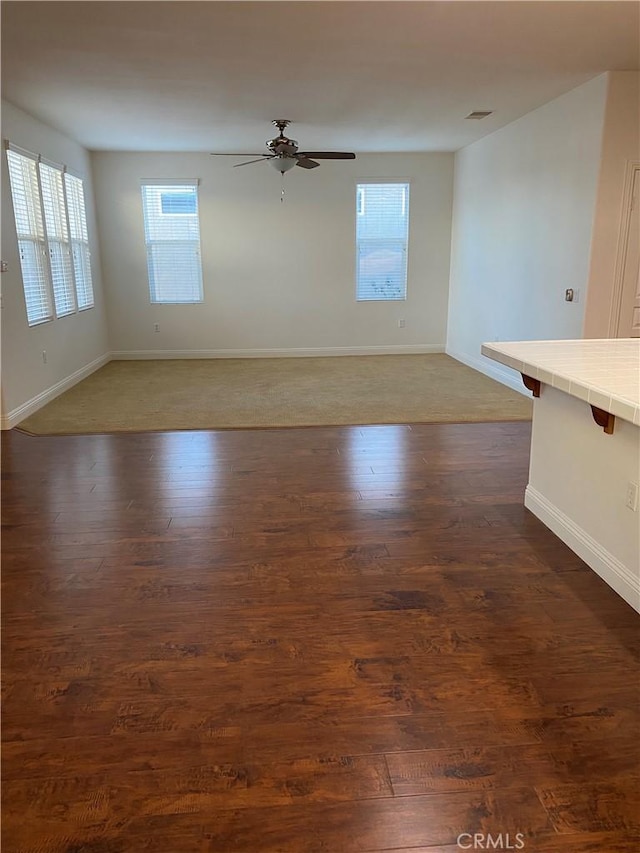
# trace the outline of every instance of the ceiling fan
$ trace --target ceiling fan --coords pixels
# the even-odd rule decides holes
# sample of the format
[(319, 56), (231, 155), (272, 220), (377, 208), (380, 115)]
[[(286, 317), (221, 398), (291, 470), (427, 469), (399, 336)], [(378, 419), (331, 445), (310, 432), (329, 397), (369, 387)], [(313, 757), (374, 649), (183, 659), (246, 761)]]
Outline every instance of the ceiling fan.
[(327, 159), (342, 160), (355, 159), (356, 154), (349, 152), (321, 151), (299, 152), (297, 141), (284, 136), (285, 129), (291, 122), (285, 119), (276, 119), (271, 122), (280, 131), (278, 136), (266, 142), (268, 153), (264, 154), (222, 154), (214, 153), (215, 156), (255, 157), (256, 159), (237, 164), (233, 168), (263, 161), (269, 161), (275, 169), (283, 174), (296, 166), (307, 169), (313, 169), (320, 165), (316, 160)]

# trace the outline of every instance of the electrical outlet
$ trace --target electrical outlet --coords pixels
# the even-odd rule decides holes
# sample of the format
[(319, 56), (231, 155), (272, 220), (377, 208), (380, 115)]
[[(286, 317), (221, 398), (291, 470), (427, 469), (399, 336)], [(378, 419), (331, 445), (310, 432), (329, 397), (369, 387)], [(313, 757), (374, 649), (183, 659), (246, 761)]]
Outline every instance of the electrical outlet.
[(626, 499), (625, 503), (628, 508), (636, 513), (638, 509), (638, 494), (639, 488), (638, 484), (633, 482), (629, 482), (627, 486)]
[(398, 319), (398, 327), (401, 328), (405, 328), (405, 319)]
[(160, 327), (159, 323), (155, 323), (154, 326), (154, 332), (158, 332), (160, 331)]
[(43, 363), (47, 364), (47, 353), (46, 351), (42, 351), (42, 357)]

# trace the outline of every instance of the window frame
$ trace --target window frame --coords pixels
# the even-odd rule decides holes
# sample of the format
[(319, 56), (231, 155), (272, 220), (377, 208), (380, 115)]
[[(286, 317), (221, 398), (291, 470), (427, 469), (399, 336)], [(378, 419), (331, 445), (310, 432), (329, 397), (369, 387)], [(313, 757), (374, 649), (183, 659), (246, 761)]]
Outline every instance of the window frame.
[[(5, 142), (7, 166), (9, 177), (9, 184), (20, 266), (27, 323), (30, 328), (53, 321), (55, 314), (51, 287), (46, 235), (39, 184), (38, 157)], [(20, 177), (22, 192), (19, 199), (14, 184), (14, 166)], [(20, 228), (20, 216), (24, 216), (28, 224), (27, 230)], [(20, 159), (30, 164), (27, 168), (31, 173), (25, 181), (25, 166)], [(33, 287), (37, 292), (37, 299), (33, 301), (30, 292)], [(32, 282), (28, 272), (35, 273), (35, 283)], [(29, 269), (27, 265), (28, 255), (30, 258)], [(20, 158), (12, 162), (13, 157)]]
[[(375, 177), (356, 179), (355, 253), (355, 297), (356, 303), (382, 303), (405, 302), (408, 297), (410, 227), (411, 180), (407, 178), (382, 178)], [(388, 186), (402, 187), (402, 217), (406, 220), (405, 233), (402, 237), (395, 236), (364, 238), (358, 235), (360, 218), (367, 215), (367, 205), (365, 187), (370, 186)], [(363, 246), (368, 244), (391, 248), (399, 246), (404, 256), (402, 290), (399, 296), (374, 295), (363, 295), (367, 292), (361, 280), (360, 267), (360, 258)]]
[[(64, 186), (64, 167), (59, 167), (40, 157), (37, 166), (40, 193), (48, 254), (50, 282), (56, 319), (77, 313), (77, 304), (75, 274), (72, 261), (66, 193)], [(45, 180), (46, 169), (51, 176)], [(55, 192), (52, 185), (55, 181)]]
[[(91, 251), (86, 210), (86, 203), (83, 178), (70, 169), (65, 167), (63, 178), (65, 195), (71, 259), (74, 273), (76, 306), (77, 314), (95, 307), (95, 296), (91, 266)], [(77, 194), (72, 204), (70, 200), (73, 194), (70, 190), (72, 182), (76, 182)], [(72, 218), (71, 213), (76, 204), (79, 217), (77, 222)], [(82, 271), (82, 276), (79, 275), (79, 266)], [(83, 298), (79, 295), (82, 288)], [(74, 232), (79, 235), (74, 237)]]
[[(204, 303), (204, 289), (202, 261), (199, 193), (200, 179), (140, 179), (142, 214), (146, 255), (149, 298), (152, 305), (198, 305)], [(156, 265), (159, 261), (154, 256), (154, 249), (162, 246), (178, 248), (192, 247), (195, 251), (194, 255), (197, 260), (197, 277), (189, 283), (197, 298), (180, 298), (179, 290), (173, 294), (173, 298), (159, 298), (158, 284), (156, 280)], [(162, 224), (163, 219), (173, 217), (183, 218), (188, 216), (195, 216), (195, 222), (197, 237), (188, 237), (159, 238), (151, 235), (151, 226)], [(179, 192), (186, 189), (193, 192), (195, 199), (195, 210), (166, 212), (162, 208), (163, 190)], [(148, 205), (153, 194), (146, 192), (147, 188), (156, 190), (158, 210), (154, 213), (149, 210)]]

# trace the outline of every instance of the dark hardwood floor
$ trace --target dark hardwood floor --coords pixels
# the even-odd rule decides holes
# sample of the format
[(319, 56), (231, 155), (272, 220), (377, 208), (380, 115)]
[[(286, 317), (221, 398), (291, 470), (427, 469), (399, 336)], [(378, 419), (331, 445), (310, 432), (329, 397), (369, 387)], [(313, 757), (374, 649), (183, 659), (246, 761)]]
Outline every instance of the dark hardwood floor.
[(522, 849), (529, 853), (612, 853), (639, 849), (638, 615), (522, 506), (528, 463), (528, 423), (333, 428), (40, 438), (13, 431), (3, 439), (3, 853), (227, 853), (397, 851), (452, 853), (462, 849)]

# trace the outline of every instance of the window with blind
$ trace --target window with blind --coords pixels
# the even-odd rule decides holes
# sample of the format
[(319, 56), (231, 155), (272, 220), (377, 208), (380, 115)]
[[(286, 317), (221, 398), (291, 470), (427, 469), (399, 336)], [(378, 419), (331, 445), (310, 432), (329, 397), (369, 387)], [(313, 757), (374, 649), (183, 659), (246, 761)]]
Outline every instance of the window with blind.
[(94, 297), (90, 261), (90, 254), (83, 185), (82, 180), (66, 171), (64, 178), (68, 214), (71, 255), (75, 281), (76, 298), (78, 310), (85, 310), (94, 306)]
[(198, 181), (162, 182), (157, 183), (144, 181), (142, 185), (142, 196), (150, 297), (151, 303), (177, 304), (203, 302), (203, 291), (200, 249), (200, 233), (198, 207)]
[(409, 214), (409, 183), (363, 183), (357, 185), (356, 204), (356, 295), (357, 301), (394, 301), (406, 299)]
[(47, 261), (44, 222), (40, 197), (37, 164), (35, 160), (21, 155), (12, 150), (7, 150), (7, 155), (14, 212), (28, 323), (31, 326), (53, 319), (53, 312), (49, 281), (49, 269)]
[(48, 163), (38, 156), (7, 145), (7, 156), (28, 324), (32, 326), (61, 317), (92, 307), (94, 303), (88, 237), (82, 180), (66, 171), (66, 167)]
[(62, 172), (40, 161), (39, 168), (45, 225), (51, 277), (56, 315), (59, 317), (74, 313), (76, 309), (68, 227), (65, 202)]

